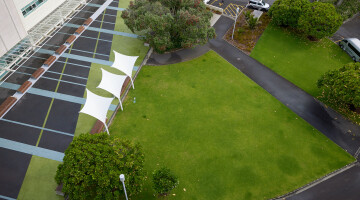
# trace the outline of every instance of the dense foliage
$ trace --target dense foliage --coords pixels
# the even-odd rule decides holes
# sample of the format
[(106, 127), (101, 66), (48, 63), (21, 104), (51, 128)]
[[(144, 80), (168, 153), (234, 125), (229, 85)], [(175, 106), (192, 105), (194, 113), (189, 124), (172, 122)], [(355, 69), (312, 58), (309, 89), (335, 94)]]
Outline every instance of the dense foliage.
[(343, 20), (345, 20), (353, 16), (355, 13), (360, 12), (360, 1), (358, 0), (344, 0), (341, 4), (341, 5), (336, 8), (337, 12), (342, 16)]
[(352, 63), (348, 64), (341, 68), (337, 70), (333, 70), (326, 73), (318, 80), (318, 87), (323, 90), (323, 95), (327, 98), (336, 102), (339, 104), (345, 104), (349, 105), (354, 108), (360, 108), (360, 63), (358, 62), (356, 63)]
[(149, 43), (157, 52), (162, 52), (178, 48), (185, 48), (192, 47), (199, 44), (205, 44), (210, 39), (215, 37), (215, 30), (210, 25), (210, 20), (212, 16), (212, 13), (206, 9), (205, 4), (200, 0), (138, 0), (134, 2), (131, 1), (129, 6), (121, 15), (125, 23), (132, 32), (141, 31), (144, 35), (145, 41)]
[(276, 0), (269, 10), (269, 14), (272, 18), (273, 23), (280, 26), (285, 26), (296, 27), (298, 24), (298, 20), (302, 13), (302, 10), (305, 5), (309, 4), (309, 0)]
[(125, 174), (126, 178), (126, 187), (128, 196), (134, 195), (140, 192), (142, 188), (142, 183), (145, 177), (143, 171), (144, 155), (139, 144), (135, 144), (127, 140), (123, 140), (118, 138), (109, 136), (105, 133), (92, 135), (88, 134), (83, 134), (73, 140), (73, 141), (65, 152), (63, 163), (59, 165), (55, 178), (58, 184), (63, 183), (63, 187), (62, 191), (73, 200), (82, 199), (117, 199), (125, 197), (122, 184), (119, 179), (119, 174)]
[(330, 36), (337, 31), (342, 24), (342, 19), (340, 15), (336, 11), (334, 5), (328, 3), (316, 2), (304, 5), (303, 13), (300, 17), (298, 22), (299, 30), (303, 31), (306, 35), (313, 39), (320, 39), (327, 36)]
[(153, 182), (154, 186), (153, 187), (156, 193), (160, 195), (165, 195), (178, 185), (179, 182), (177, 177), (170, 171), (170, 169), (164, 167), (157, 170), (156, 169), (153, 173)]

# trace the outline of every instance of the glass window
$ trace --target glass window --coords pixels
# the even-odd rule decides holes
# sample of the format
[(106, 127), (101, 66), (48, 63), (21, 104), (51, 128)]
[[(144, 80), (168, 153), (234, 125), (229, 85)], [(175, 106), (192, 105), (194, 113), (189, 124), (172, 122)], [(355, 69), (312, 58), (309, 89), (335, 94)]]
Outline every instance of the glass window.
[(360, 53), (353, 45), (349, 43), (348, 45), (352, 51), (360, 57)]

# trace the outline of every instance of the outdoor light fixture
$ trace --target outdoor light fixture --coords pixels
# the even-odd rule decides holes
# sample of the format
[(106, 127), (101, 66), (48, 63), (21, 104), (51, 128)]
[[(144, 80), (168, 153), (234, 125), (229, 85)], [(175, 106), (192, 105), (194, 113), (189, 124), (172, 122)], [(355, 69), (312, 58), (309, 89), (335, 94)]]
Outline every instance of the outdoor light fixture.
[(234, 26), (232, 34), (232, 41), (233, 39), (235, 28), (236, 23), (239, 11), (239, 7), (237, 7), (236, 11), (236, 15), (235, 19)]
[(124, 174), (120, 174), (120, 176), (119, 177), (121, 182), (122, 182), (125, 194), (126, 200), (128, 200), (128, 199), (127, 195), (124, 180), (125, 182), (125, 178)]

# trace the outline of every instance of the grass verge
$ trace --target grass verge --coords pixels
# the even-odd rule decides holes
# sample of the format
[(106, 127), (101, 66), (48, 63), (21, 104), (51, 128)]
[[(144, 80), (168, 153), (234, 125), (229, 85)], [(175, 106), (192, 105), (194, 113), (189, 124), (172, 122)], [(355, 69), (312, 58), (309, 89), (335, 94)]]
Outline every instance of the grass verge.
[(64, 198), (55, 194), (55, 189), (57, 185), (54, 178), (56, 173), (57, 167), (61, 162), (48, 159), (36, 156), (32, 156), (27, 172), (20, 191), (17, 199), (20, 200), (30, 199), (43, 200), (47, 200), (52, 199), (50, 200), (64, 199)]
[[(136, 103), (129, 101), (124, 102), (126, 110), (118, 113), (110, 129), (111, 134), (136, 141), (142, 144), (146, 159), (145, 168), (149, 173), (163, 166), (167, 166), (179, 176), (180, 184), (167, 199), (268, 199), (295, 189), (347, 164), (355, 160), (351, 156), (303, 120), (214, 52), (210, 52), (194, 60), (177, 64), (157, 67), (149, 66), (143, 67), (136, 81), (136, 89), (130, 91), (129, 98), (137, 97)], [(146, 181), (144, 191), (136, 199), (155, 199), (151, 186), (151, 178)]]
[(277, 73), (301, 88), (313, 96), (319, 96), (321, 91), (317, 88), (316, 84), (321, 75), (330, 70), (337, 69), (350, 62), (352, 62), (351, 58), (334, 43), (328, 39), (323, 39), (318, 42), (313, 42), (299, 36), (295, 35), (287, 30), (283, 29), (271, 24), (268, 27), (265, 31), (250, 55), (252, 57), (259, 61)]

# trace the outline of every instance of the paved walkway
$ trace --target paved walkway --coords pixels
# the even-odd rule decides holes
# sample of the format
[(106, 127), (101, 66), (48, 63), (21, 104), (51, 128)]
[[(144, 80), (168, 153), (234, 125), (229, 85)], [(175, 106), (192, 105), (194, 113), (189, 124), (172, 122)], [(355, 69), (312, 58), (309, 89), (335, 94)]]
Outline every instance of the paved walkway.
[[(20, 190), (23, 181), (32, 155), (36, 155), (49, 159), (61, 161), (65, 151), (73, 138), (81, 105), (84, 101), (83, 97), (91, 64), (93, 62), (108, 64), (113, 35), (126, 35), (123, 37), (136, 37), (132, 35), (128, 35), (114, 31), (116, 16), (119, 9), (110, 9), (118, 7), (118, 1), (110, 3), (110, 8), (104, 11), (91, 25), (90, 30), (86, 30), (73, 44), (60, 59), (53, 64), (50, 68), (11, 110), (0, 121), (0, 199), (16, 199)], [(33, 72), (38, 69), (49, 56), (49, 52), (56, 50), (87, 18), (95, 12), (103, 1), (99, 0), (91, 0), (92, 4), (88, 5), (68, 22), (76, 26), (64, 26), (36, 53), (28, 60), (0, 86), (0, 103), (4, 101), (6, 97), (12, 95), (21, 84), (30, 77)]]
[[(352, 155), (354, 155), (360, 146), (360, 137), (355, 133), (360, 133), (360, 127), (353, 124), (337, 113), (333, 110), (325, 106), (310, 95), (254, 59), (248, 56), (222, 39), (227, 30), (233, 25), (233, 20), (222, 16), (214, 26), (217, 34), (217, 38), (209, 41), (209, 48), (215, 51), (225, 59), (263, 88), (285, 105), (302, 118)], [(348, 189), (352, 194), (360, 196), (360, 191), (354, 187), (349, 187), (341, 182), (336, 182), (339, 191)], [(176, 62), (188, 60), (193, 57), (193, 50), (181, 50), (181, 56), (177, 57)], [(170, 56), (168, 60), (161, 59), (165, 56), (159, 56), (155, 53), (152, 57), (153, 60), (162, 60), (161, 64), (170, 64), (175, 62)], [(349, 171), (355, 179), (360, 179), (360, 173)], [(316, 199), (329, 199), (324, 196)], [(327, 184), (326, 181), (321, 184)], [(340, 173), (337, 177), (341, 177)], [(340, 199), (347, 199), (345, 198), (337, 198)]]

